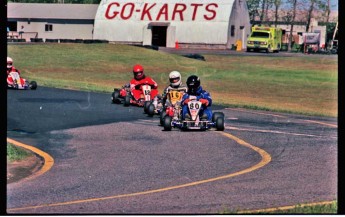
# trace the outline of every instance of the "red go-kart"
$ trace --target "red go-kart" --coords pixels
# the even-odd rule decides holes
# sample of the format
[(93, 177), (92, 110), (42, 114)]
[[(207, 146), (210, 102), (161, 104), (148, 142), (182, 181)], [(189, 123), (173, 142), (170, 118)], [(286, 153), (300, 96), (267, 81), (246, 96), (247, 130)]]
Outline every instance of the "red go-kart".
[(137, 100), (135, 99), (130, 90), (130, 86), (131, 85), (127, 84), (120, 89), (118, 89), (114, 88), (114, 91), (111, 98), (113, 103), (118, 103), (116, 104), (123, 102), (124, 106), (135, 105), (146, 108), (150, 105), (151, 101), (151, 86), (147, 84), (142, 84), (137, 86), (136, 89), (140, 89), (142, 93), (139, 99)]
[(34, 81), (32, 81), (30, 82), (25, 79), (21, 77), (19, 73), (15, 71), (13, 71), (9, 73), (7, 77), (7, 87), (11, 89), (22, 89), (27, 90), (25, 89), (30, 89), (34, 90), (37, 89), (37, 83)]

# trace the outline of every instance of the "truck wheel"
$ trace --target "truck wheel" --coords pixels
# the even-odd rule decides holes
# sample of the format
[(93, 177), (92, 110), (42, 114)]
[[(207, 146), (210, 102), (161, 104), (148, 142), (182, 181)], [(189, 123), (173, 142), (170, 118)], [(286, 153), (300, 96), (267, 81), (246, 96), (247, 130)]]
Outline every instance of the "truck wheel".
[(164, 123), (163, 124), (165, 132), (166, 131), (171, 131), (172, 127), (171, 124), (172, 118), (169, 116), (165, 116), (164, 119)]
[(131, 97), (128, 95), (126, 95), (125, 98), (124, 102), (124, 106), (126, 106), (126, 107), (130, 105), (130, 101)]

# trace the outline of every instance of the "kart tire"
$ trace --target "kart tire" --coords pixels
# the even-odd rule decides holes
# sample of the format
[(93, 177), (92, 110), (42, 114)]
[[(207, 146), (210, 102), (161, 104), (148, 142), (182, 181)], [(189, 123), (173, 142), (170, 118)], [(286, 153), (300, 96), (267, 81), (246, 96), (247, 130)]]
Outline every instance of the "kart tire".
[(154, 103), (150, 103), (148, 106), (147, 111), (148, 115), (152, 117), (153, 116), (155, 112), (155, 108), (153, 104)]
[(164, 126), (164, 119), (166, 115), (166, 111), (164, 109), (160, 114), (160, 125), (163, 126)]
[(214, 112), (212, 116), (212, 122), (216, 122), (217, 118), (219, 117), (223, 117), (224, 120), (224, 113), (220, 112)]
[(171, 131), (172, 127), (171, 124), (172, 118), (170, 116), (166, 116), (164, 117), (164, 121), (163, 126), (165, 131)]
[(128, 95), (126, 95), (124, 101), (124, 106), (127, 107), (131, 104), (130, 103), (131, 97)]
[(224, 131), (225, 128), (224, 123), (224, 115), (223, 117), (219, 117), (217, 118), (215, 123), (216, 127), (216, 130), (219, 131)]
[(37, 85), (36, 81), (31, 81), (29, 84), (29, 88), (33, 90), (36, 90), (37, 89)]
[(145, 101), (144, 104), (144, 113), (148, 114), (146, 113), (148, 113), (148, 108), (151, 102), (149, 101)]
[(112, 102), (115, 103), (119, 103), (120, 102), (119, 98), (120, 96), (120, 92), (117, 90), (115, 90), (112, 94)]

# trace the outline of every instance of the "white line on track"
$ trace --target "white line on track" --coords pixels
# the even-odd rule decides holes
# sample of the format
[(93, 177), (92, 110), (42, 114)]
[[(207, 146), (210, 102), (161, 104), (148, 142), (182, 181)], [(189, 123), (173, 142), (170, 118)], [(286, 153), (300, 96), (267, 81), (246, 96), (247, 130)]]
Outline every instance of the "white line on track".
[(249, 128), (244, 128), (230, 127), (226, 126), (225, 128), (230, 130), (245, 131), (255, 132), (266, 133), (282, 134), (298, 136), (316, 137), (321, 138), (325, 137), (326, 138), (332, 138), (336, 139), (338, 137), (334, 136), (325, 136), (319, 135), (305, 134), (297, 133), (287, 132), (271, 130), (264, 130)]

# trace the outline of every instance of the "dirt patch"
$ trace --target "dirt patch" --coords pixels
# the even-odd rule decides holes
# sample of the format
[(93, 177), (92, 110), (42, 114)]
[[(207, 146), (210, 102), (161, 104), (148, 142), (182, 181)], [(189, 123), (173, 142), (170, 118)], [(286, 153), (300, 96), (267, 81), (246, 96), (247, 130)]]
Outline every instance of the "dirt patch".
[(42, 159), (36, 155), (30, 155), (30, 156), (22, 160), (18, 161), (12, 161), (14, 162), (7, 161), (7, 184), (14, 183), (12, 182), (17, 182), (32, 175), (36, 172), (42, 167), (44, 163)]

